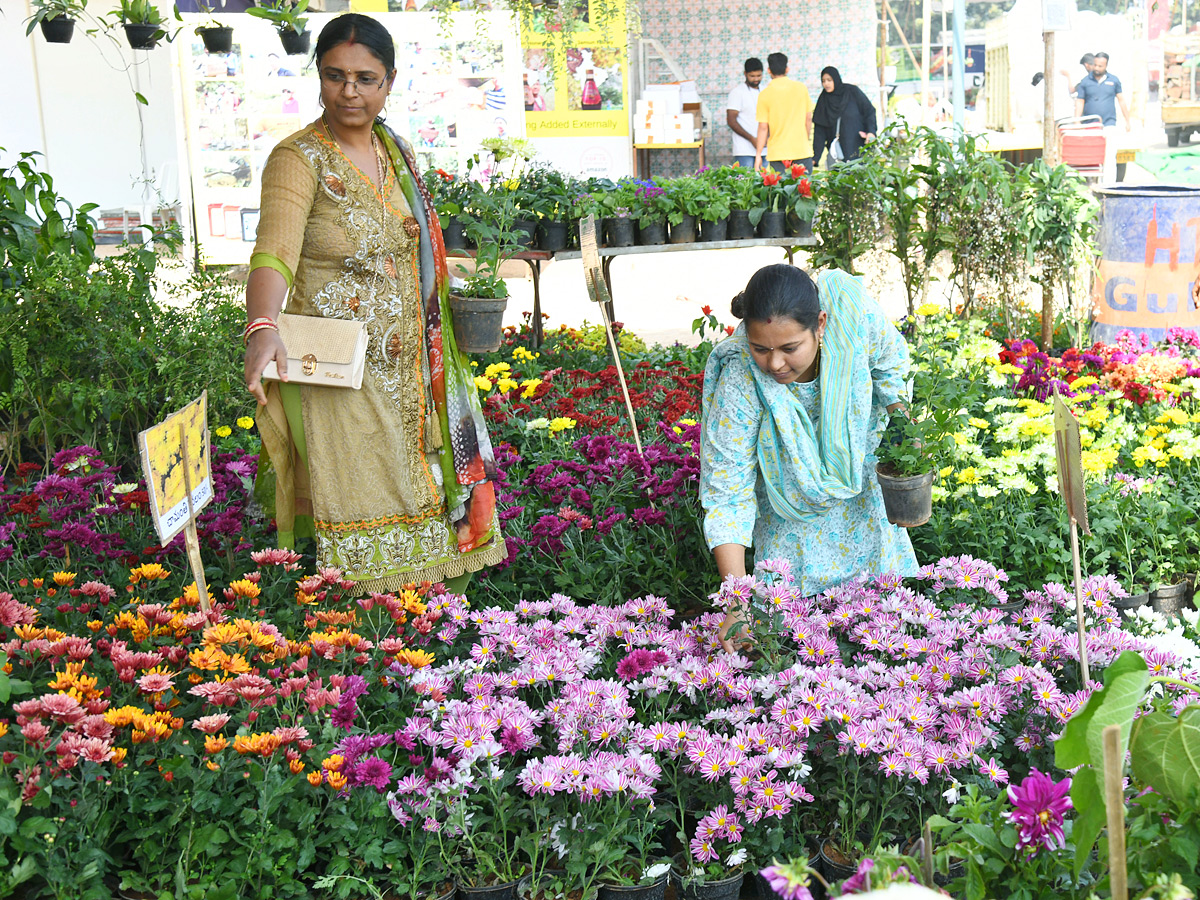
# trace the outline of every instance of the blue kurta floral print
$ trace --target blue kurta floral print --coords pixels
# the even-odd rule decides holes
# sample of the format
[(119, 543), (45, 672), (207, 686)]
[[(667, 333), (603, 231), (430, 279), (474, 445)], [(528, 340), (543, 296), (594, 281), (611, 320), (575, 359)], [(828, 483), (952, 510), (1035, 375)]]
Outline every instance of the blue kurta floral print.
[(762, 373), (754, 362), (742, 327), (714, 350), (705, 373), (700, 496), (705, 511), (704, 532), (709, 548), (728, 543), (754, 547), (756, 561), (785, 557), (791, 562), (796, 583), (806, 594), (815, 594), (862, 573), (887, 572), (915, 576), (918, 566), (906, 531), (888, 523), (875, 473), (875, 451), (887, 420), (886, 406), (908, 397), (909, 356), (905, 340), (853, 277), (833, 270), (818, 277), (821, 305), (828, 315), (819, 379), (809, 383), (777, 384)]

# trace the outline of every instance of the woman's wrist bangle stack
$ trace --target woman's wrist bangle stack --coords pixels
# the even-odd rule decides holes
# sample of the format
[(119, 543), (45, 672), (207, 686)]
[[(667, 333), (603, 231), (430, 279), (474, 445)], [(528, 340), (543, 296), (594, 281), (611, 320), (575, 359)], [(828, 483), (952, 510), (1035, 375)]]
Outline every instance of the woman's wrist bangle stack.
[(278, 332), (278, 325), (272, 318), (266, 317), (260, 317), (252, 320), (246, 325), (243, 335), (243, 345), (246, 345), (250, 336), (258, 331), (271, 330)]

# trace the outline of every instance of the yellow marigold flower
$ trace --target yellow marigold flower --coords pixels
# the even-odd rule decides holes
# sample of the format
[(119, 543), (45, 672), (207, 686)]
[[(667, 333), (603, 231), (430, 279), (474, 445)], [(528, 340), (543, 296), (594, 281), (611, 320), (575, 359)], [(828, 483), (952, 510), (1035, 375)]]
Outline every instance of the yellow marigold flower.
[(327, 782), (332, 789), (340, 791), (344, 789), (347, 784), (347, 778), (339, 772), (329, 772), (327, 775)]
[(969, 441), (969, 435), (960, 432), (953, 435), (956, 446), (965, 446)]
[(60, 692), (68, 691), (76, 685), (78, 680), (82, 673), (84, 663), (82, 662), (67, 662), (64, 672), (54, 672), (55, 678), (47, 684), (53, 690)]
[(228, 438), (232, 433), (232, 429), (228, 426), (223, 425), (217, 427), (214, 431), (215, 435), (220, 438)]
[(492, 389), (493, 385), (492, 381), (485, 377), (481, 376), (474, 376), (474, 382), (477, 389), (484, 392), (488, 392)]
[(61, 587), (69, 586), (73, 585), (77, 573), (64, 571), (56, 571), (52, 577), (55, 584)]
[(321, 770), (315, 770), (308, 773), (307, 778), (308, 782), (313, 786), (316, 787), (321, 785), (323, 781), (323, 774)]
[(157, 563), (146, 563), (130, 570), (130, 584), (136, 584), (143, 580), (162, 580), (169, 577), (170, 572), (161, 565)]
[(299, 774), (304, 771), (305, 767), (304, 763), (299, 759), (293, 759), (289, 761), (289, 768), (292, 774)]
[(494, 379), (502, 374), (511, 371), (511, 366), (505, 362), (499, 362), (487, 366), (484, 373), (487, 378)]
[(228, 745), (228, 739), (222, 735), (205, 735), (205, 753), (210, 754), (215, 754), (225, 749)]
[(964, 484), (974, 484), (979, 482), (979, 475), (976, 467), (967, 467), (958, 473), (956, 477), (959, 483)]
[(986, 430), (990, 427), (990, 423), (986, 420), (977, 417), (973, 417), (968, 420), (969, 425), (977, 429)]
[(917, 315), (925, 317), (935, 315), (942, 311), (942, 307), (938, 304), (934, 303), (925, 303), (917, 307), (915, 311)]
[(552, 432), (559, 432), (570, 429), (574, 429), (576, 425), (576, 421), (569, 417), (556, 417), (549, 423), (549, 430)]
[(254, 419), (249, 416), (241, 416), (236, 421), (236, 425), (244, 430), (248, 430), (254, 427)]
[(334, 772), (339, 771), (344, 763), (344, 757), (335, 753), (322, 761), (322, 768), (327, 771)]
[(497, 390), (502, 393), (506, 393), (519, 387), (518, 382), (508, 377), (502, 377), (496, 381)]
[(395, 657), (397, 662), (410, 665), (417, 669), (426, 667), (435, 661), (435, 656), (427, 651), (416, 649), (406, 649), (398, 652)]
[(254, 599), (259, 597), (261, 593), (261, 588), (256, 584), (246, 579), (240, 579), (230, 583), (229, 588), (237, 598), (244, 599)]
[(128, 705), (118, 708), (111, 708), (104, 713), (104, 717), (107, 722), (115, 728), (120, 727), (124, 727), (132, 724), (134, 712), (142, 712), (134, 707)]
[(406, 590), (400, 595), (399, 599), (402, 606), (405, 611), (415, 616), (424, 615), (427, 610), (426, 604), (422, 602), (416, 593), (410, 590)]

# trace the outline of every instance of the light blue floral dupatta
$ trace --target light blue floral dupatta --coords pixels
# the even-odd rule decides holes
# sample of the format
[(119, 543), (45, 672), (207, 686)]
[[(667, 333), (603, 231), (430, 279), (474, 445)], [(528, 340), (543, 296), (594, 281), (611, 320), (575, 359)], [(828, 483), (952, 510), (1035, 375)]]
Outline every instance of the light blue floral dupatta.
[(865, 456), (874, 449), (875, 435), (869, 425), (874, 395), (866, 325), (863, 310), (865, 294), (857, 279), (834, 269), (817, 277), (821, 308), (828, 316), (822, 344), (819, 380), (820, 426), (818, 430), (791, 386), (779, 384), (760, 370), (751, 357), (743, 325), (739, 325), (732, 337), (718, 345), (709, 357), (704, 378), (704, 409), (710, 408), (722, 368), (733, 360), (744, 356), (764, 412), (757, 441), (758, 464), (772, 508), (782, 517), (798, 522), (814, 519), (836, 502), (853, 498), (862, 492)]

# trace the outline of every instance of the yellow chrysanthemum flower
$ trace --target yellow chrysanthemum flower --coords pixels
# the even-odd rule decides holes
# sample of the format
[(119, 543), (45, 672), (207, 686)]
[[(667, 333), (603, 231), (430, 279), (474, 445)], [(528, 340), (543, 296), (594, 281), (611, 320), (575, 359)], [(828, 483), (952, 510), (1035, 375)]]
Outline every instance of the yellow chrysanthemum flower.
[(254, 427), (254, 419), (249, 416), (241, 416), (236, 421), (236, 425), (244, 430), (248, 430)]
[(474, 383), (478, 390), (485, 392), (491, 391), (493, 385), (492, 381), (485, 377), (479, 376), (474, 376)]
[(508, 363), (504, 362), (490, 364), (486, 369), (484, 373), (487, 378), (494, 379), (501, 375), (510, 371), (511, 367)]
[(497, 380), (496, 385), (498, 392), (506, 393), (519, 387), (519, 383), (513, 379), (506, 377), (502, 377)]
[(973, 484), (978, 483), (980, 479), (977, 469), (972, 466), (964, 469), (958, 473), (956, 477), (959, 483), (964, 484)]
[(926, 303), (917, 307), (915, 311), (917, 315), (926, 317), (935, 315), (942, 311), (942, 307), (938, 304), (934, 303)]
[(974, 428), (982, 430), (986, 430), (990, 428), (990, 423), (986, 420), (972, 416), (967, 422)]
[(213, 431), (218, 438), (227, 438), (232, 434), (232, 430), (229, 426), (223, 425), (218, 427)]
[(576, 425), (576, 421), (569, 417), (556, 417), (550, 421), (549, 428), (550, 432), (560, 432), (564, 430), (574, 429)]

